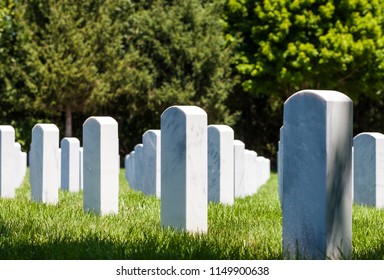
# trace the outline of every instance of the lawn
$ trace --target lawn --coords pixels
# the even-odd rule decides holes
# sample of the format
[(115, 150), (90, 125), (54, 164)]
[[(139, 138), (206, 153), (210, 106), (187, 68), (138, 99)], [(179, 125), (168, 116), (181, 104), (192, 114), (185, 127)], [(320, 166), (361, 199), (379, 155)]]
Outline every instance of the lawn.
[[(242, 199), (236, 199), (234, 206), (226, 206), (214, 203), (209, 204), (208, 223), (209, 229), (207, 234), (191, 234), (162, 227), (160, 223), (160, 200), (153, 197), (144, 196), (139, 192), (130, 190), (121, 169), (120, 177), (119, 214), (100, 217), (96, 215), (84, 213), (82, 207), (82, 193), (59, 192), (59, 204), (54, 206), (31, 202), (28, 175), (19, 189), (15, 199), (0, 199), (0, 259), (163, 259), (282, 259), (282, 216), (277, 191), (277, 174), (273, 174), (267, 184), (261, 187), (256, 195)], [(384, 211), (361, 206), (353, 206), (353, 259), (384, 259)]]

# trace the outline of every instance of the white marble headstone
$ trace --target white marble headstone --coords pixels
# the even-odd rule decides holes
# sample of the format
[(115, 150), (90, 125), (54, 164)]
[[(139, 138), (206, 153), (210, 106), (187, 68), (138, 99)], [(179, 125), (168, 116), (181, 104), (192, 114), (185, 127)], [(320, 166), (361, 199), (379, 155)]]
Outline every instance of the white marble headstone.
[(42, 202), (52, 204), (56, 204), (58, 201), (59, 179), (59, 161), (60, 163), (59, 154), (59, 130), (55, 124), (36, 124), (32, 130), (32, 139), (30, 155), (30, 171), (31, 197), (32, 201)]
[(178, 229), (193, 232), (206, 232), (208, 225), (207, 217), (208, 213), (207, 174), (207, 114), (201, 108), (194, 106), (173, 106), (164, 111), (161, 117), (161, 220), (162, 226), (169, 226)]
[(384, 134), (380, 133), (359, 133), (354, 139), (354, 201), (358, 204), (363, 204), (380, 208), (384, 208)]
[(351, 183), (352, 161), (352, 101), (346, 95), (335, 91), (303, 90), (290, 97), (284, 104), (283, 155), (283, 225), (283, 256), (287, 259), (351, 259), (352, 237), (352, 188)]
[(15, 198), (15, 176), (16, 178), (15, 161), (16, 154), (15, 145), (15, 131), (13, 127), (9, 125), (0, 125), (0, 197), (5, 198)]
[(226, 125), (209, 125), (208, 128), (208, 201), (218, 202), (230, 205), (234, 204), (234, 159), (233, 148), (234, 136), (234, 132), (232, 128)]
[(161, 180), (161, 167), (160, 169), (161, 161), (161, 134), (160, 130), (149, 130), (144, 133), (142, 138), (143, 144), (143, 156), (144, 168), (143, 186), (142, 190), (144, 194), (149, 195), (154, 195), (159, 198), (161, 194), (160, 188)]
[(71, 137), (67, 137), (62, 139), (61, 144), (61, 189), (72, 192), (78, 192), (80, 189), (79, 183), (80, 181), (79, 175), (80, 177), (80, 142), (77, 138)]
[(87, 212), (94, 212), (100, 215), (118, 213), (119, 176), (119, 170), (118, 161), (119, 157), (118, 124), (112, 117), (90, 117), (83, 123), (83, 152), (84, 176), (83, 180), (84, 186), (83, 200), (84, 210)]
[(246, 196), (248, 196), (252, 195), (256, 193), (258, 189), (258, 180), (257, 159), (257, 154), (255, 151), (246, 149), (244, 150), (245, 166), (245, 184)]
[(242, 198), (246, 196), (245, 189), (244, 171), (245, 165), (244, 153), (245, 145), (242, 141), (238, 140), (234, 140), (234, 146), (233, 144), (234, 154), (234, 188), (235, 198)]

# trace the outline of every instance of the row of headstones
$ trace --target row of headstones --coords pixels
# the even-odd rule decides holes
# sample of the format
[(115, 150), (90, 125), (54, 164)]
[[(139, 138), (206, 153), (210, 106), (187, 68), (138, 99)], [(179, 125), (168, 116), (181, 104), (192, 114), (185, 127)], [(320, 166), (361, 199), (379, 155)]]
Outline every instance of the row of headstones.
[(21, 146), (19, 142), (15, 142), (15, 131), (13, 127), (9, 125), (0, 125), (0, 197), (5, 198), (14, 198), (16, 189), (21, 185), (25, 176), (27, 168), (27, 154), (21, 151)]
[[(260, 186), (266, 183), (270, 177), (270, 161), (264, 157), (257, 156), (256, 152), (245, 149), (244, 143), (239, 140), (234, 140), (234, 134), (233, 129), (225, 125), (208, 125), (208, 150), (207, 154), (208, 170), (208, 201), (218, 202), (232, 205), (236, 197), (244, 197), (256, 193)], [(149, 130), (142, 135), (143, 144), (137, 144), (132, 152), (125, 157), (125, 176), (131, 187), (136, 190), (141, 191), (146, 195), (155, 195), (160, 198), (161, 196), (161, 130)]]
[[(84, 211), (102, 214), (117, 213), (118, 207), (119, 169), (118, 140), (118, 131), (117, 122), (110, 117), (90, 117), (83, 124), (83, 148), (81, 148), (79, 140), (75, 138), (64, 138), (61, 142), (61, 148), (59, 148), (59, 130), (55, 124), (36, 124), (32, 130), (32, 139), (29, 159), (30, 171), (31, 197), (32, 201), (54, 204), (58, 203), (58, 195), (60, 184), (63, 190), (78, 191), (83, 187), (84, 191), (83, 200)], [(1, 197), (14, 197), (16, 183), (15, 176), (19, 185), (23, 179), (27, 165), (26, 153), (22, 153), (23, 157), (22, 163), (14, 164), (18, 161), (17, 152), (21, 150), (14, 148), (14, 129), (10, 126), (0, 126), (0, 156), (1, 160), (0, 171), (0, 191)]]
[[(352, 198), (355, 203), (369, 206), (373, 206), (379, 209), (384, 208), (384, 134), (375, 132), (371, 133), (364, 132), (359, 134), (353, 138), (352, 157)], [(278, 190), (280, 200), (282, 203), (283, 187), (283, 127), (280, 129), (280, 140), (278, 144), (278, 151), (277, 155), (278, 159)]]

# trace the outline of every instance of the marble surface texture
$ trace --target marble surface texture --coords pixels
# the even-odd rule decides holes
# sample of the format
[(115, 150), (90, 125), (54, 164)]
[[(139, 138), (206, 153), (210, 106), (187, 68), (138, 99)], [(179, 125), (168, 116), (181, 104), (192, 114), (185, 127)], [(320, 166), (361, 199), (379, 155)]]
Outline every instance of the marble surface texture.
[(353, 139), (354, 147), (354, 199), (355, 203), (373, 206), (377, 208), (384, 208), (384, 134), (380, 133), (360, 133)]
[(72, 192), (78, 192), (80, 189), (79, 183), (80, 181), (79, 175), (80, 177), (80, 142), (77, 138), (73, 137), (66, 137), (61, 140), (61, 189)]
[(119, 172), (118, 159), (119, 159), (118, 126), (117, 122), (112, 117), (90, 117), (83, 123), (83, 149), (84, 171), (84, 176), (83, 180), (84, 184), (83, 201), (84, 210), (87, 212), (93, 212), (101, 215), (118, 213)]
[(245, 164), (244, 153), (245, 145), (242, 141), (238, 140), (234, 140), (233, 146), (234, 156), (234, 188), (235, 198), (242, 198), (246, 196), (245, 190), (244, 169), (244, 162)]
[(160, 187), (161, 181), (161, 130), (149, 130), (144, 133), (142, 138), (144, 151), (143, 149), (144, 175), (143, 181), (143, 193), (147, 195), (154, 195), (160, 199), (161, 193)]
[(352, 101), (344, 94), (334, 91), (304, 90), (293, 95), (284, 103), (283, 156), (283, 221), (283, 256), (287, 259), (351, 259), (352, 237), (352, 188), (351, 183), (352, 161)]
[(32, 139), (30, 155), (30, 171), (31, 197), (32, 201), (41, 202), (51, 204), (56, 204), (58, 201), (58, 193), (60, 181), (60, 171), (59, 142), (59, 130), (55, 124), (36, 124), (32, 130)]
[(15, 164), (15, 157), (16, 153), (15, 146), (15, 131), (13, 127), (9, 125), (0, 125), (0, 197), (5, 198), (15, 198), (15, 179), (16, 175)]
[(169, 226), (181, 230), (192, 232), (206, 232), (208, 227), (207, 216), (208, 209), (207, 178), (207, 114), (201, 108), (194, 106), (173, 106), (165, 110), (161, 116), (161, 224), (166, 227)]
[(231, 206), (234, 202), (234, 181), (233, 177), (234, 175), (233, 170), (234, 166), (233, 151), (234, 133), (233, 129), (226, 125), (209, 125), (208, 128), (208, 201), (224, 203)]

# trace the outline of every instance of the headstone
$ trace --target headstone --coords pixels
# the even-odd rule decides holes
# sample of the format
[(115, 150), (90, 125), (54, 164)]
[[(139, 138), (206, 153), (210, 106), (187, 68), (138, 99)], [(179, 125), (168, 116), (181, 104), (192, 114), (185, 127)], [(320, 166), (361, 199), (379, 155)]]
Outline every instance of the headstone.
[(354, 201), (358, 204), (364, 204), (369, 206), (373, 206), (377, 208), (384, 208), (384, 135), (380, 133), (360, 133), (353, 139), (354, 147)]
[(128, 182), (130, 181), (129, 177), (130, 175), (129, 170), (130, 166), (129, 168), (130, 160), (130, 154), (126, 154), (126, 155), (124, 159), (124, 172), (125, 178)]
[(144, 170), (144, 148), (143, 144), (138, 144), (134, 146), (135, 155), (134, 160), (135, 158), (135, 173), (134, 184), (133, 186), (135, 190), (142, 191), (143, 181), (144, 175), (145, 177)]
[(284, 103), (283, 156), (283, 244), (283, 258), (288, 259), (351, 259), (352, 237), (351, 163), (352, 139), (352, 101), (342, 93), (334, 91), (304, 90), (293, 95)]
[(62, 139), (61, 144), (61, 189), (72, 192), (78, 192), (80, 189), (79, 183), (80, 181), (79, 177), (80, 175), (80, 158), (79, 160), (80, 153), (79, 149), (80, 147), (80, 143), (78, 139), (73, 137), (67, 137)]
[(160, 130), (149, 130), (144, 133), (142, 138), (143, 142), (143, 152), (144, 172), (145, 176), (143, 178), (143, 193), (147, 195), (154, 195), (159, 198), (161, 194), (160, 186), (161, 182), (161, 135)]
[(126, 159), (126, 177), (128, 181), (129, 185), (131, 189), (135, 189), (135, 177), (136, 179), (135, 172), (135, 151), (131, 151), (127, 158)]
[(244, 155), (245, 144), (242, 141), (238, 140), (234, 140), (233, 148), (234, 150), (234, 186), (235, 198), (242, 198), (246, 196), (245, 189), (244, 171), (245, 165), (244, 167), (245, 162)]
[(230, 205), (234, 204), (234, 168), (233, 151), (234, 133), (233, 129), (226, 125), (209, 125), (208, 128), (208, 201), (224, 203)]
[(246, 149), (244, 150), (245, 166), (245, 190), (246, 196), (254, 195), (257, 191), (258, 186), (257, 177), (257, 154), (256, 152), (251, 150)]
[(30, 155), (30, 171), (31, 197), (32, 201), (48, 203), (49, 204), (56, 204), (58, 201), (59, 179), (59, 130), (55, 124), (36, 124), (32, 130), (32, 139)]
[(15, 149), (14, 145), (15, 141), (15, 132), (13, 127), (9, 125), (0, 125), (0, 197), (5, 198), (14, 198), (15, 196), (15, 160)]
[(207, 222), (208, 211), (207, 178), (207, 115), (201, 108), (194, 106), (173, 106), (164, 111), (161, 117), (161, 220), (162, 226), (170, 226), (174, 228), (194, 232), (206, 232), (208, 227)]
[(84, 172), (83, 163), (83, 147), (79, 147), (79, 189), (82, 190), (83, 190), (83, 176)]
[(14, 180), (14, 187), (15, 189), (21, 186), (21, 184), (24, 178), (23, 173), (23, 161), (21, 148), (21, 144), (17, 142), (15, 144), (14, 142), (14, 147), (15, 151), (14, 152), (14, 175), (15, 173)]
[(90, 117), (83, 123), (83, 154), (84, 176), (83, 181), (84, 185), (83, 194), (83, 203), (85, 211), (103, 215), (117, 213), (118, 209), (119, 175), (119, 170), (118, 161), (119, 157), (118, 124), (112, 117)]

